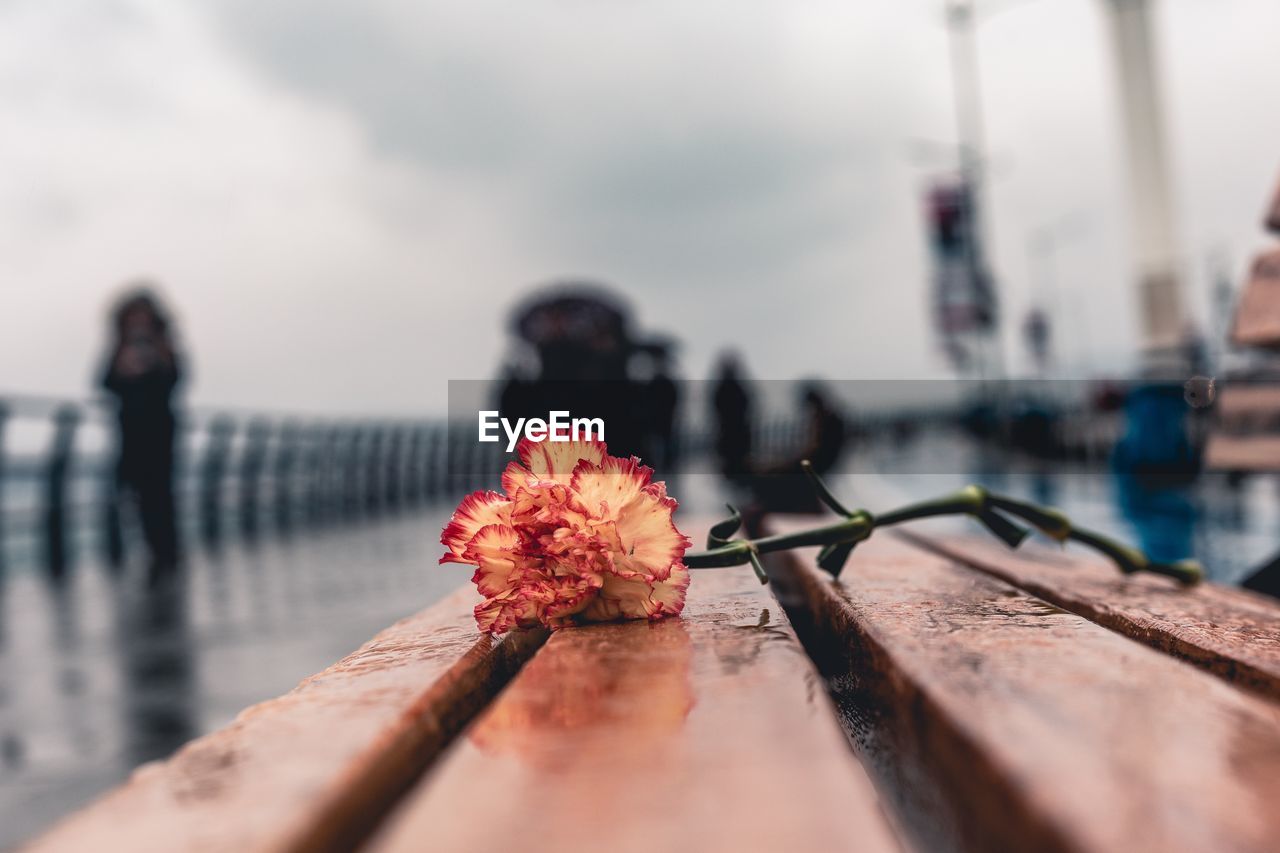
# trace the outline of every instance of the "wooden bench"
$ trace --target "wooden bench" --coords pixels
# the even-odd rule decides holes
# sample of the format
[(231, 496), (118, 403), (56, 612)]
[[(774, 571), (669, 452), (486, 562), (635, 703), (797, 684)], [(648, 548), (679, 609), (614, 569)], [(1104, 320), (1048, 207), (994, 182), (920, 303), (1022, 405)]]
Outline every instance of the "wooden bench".
[(407, 799), (372, 846), (376, 851), (492, 851), (815, 850), (889, 851), (899, 849), (867, 777), (847, 746), (820, 680), (792, 632), (782, 610), (749, 571), (700, 573), (691, 586), (685, 618), (653, 624), (631, 622), (558, 631), (471, 730)]
[(248, 710), (230, 727), (195, 741), (34, 841), (30, 850), (317, 850), (432, 851), (585, 850), (1275, 850), (1280, 833), (1280, 702), (1276, 692), (1280, 607), (1249, 594), (1207, 586), (1187, 591), (1162, 578), (1121, 578), (1109, 566), (1045, 551), (1010, 554), (987, 542), (880, 534), (859, 547), (838, 583), (816, 569), (808, 552), (773, 555), (766, 564), (774, 583), (762, 588), (748, 568), (696, 572), (683, 619), (519, 633), (497, 642), (477, 636), (470, 616), (471, 588), (400, 624), (286, 696)]
[(1015, 552), (978, 538), (941, 537), (904, 533), (907, 540), (959, 561), (970, 568), (999, 579), (1030, 594), (1169, 655), (1183, 659), (1234, 684), (1280, 701), (1280, 614), (1275, 600), (1242, 590), (1207, 583), (1190, 593), (1165, 579), (1150, 575), (1122, 576), (1110, 564), (1052, 547), (1030, 542)]
[[(900, 849), (874, 789), (840, 729), (830, 700), (777, 602), (749, 570), (698, 574), (682, 620), (599, 625), (546, 633), (516, 633), (497, 643), (477, 636), (470, 612), (475, 594), (471, 587), (381, 634), (367, 646), (278, 699), (250, 709), (228, 728), (196, 740), (165, 762), (142, 768), (125, 784), (32, 843), (31, 851), (81, 851), (94, 849), (282, 851), (347, 850), (373, 836), (373, 849), (489, 850), (592, 849), (640, 850), (717, 848), (773, 851), (797, 842), (815, 850), (890, 851)], [(442, 747), (487, 705), (487, 711), (441, 755)], [(434, 767), (404, 799), (400, 794), (434, 762)]]
[(94, 850), (166, 851), (193, 850), (344, 850), (364, 838), (393, 802), (547, 638), (544, 631), (514, 634), (498, 642), (477, 635), (470, 611), (474, 591), (466, 588), (416, 616), (392, 626), (355, 652), (281, 697), (247, 709), (230, 726), (189, 743), (167, 761), (141, 766), (127, 783), (67, 819), (30, 845), (30, 850), (79, 852)]
[(909, 834), (922, 849), (1151, 850), (1276, 850), (1280, 839), (1280, 715), (1272, 679), (1280, 633), (1280, 608), (1246, 593), (1214, 587), (1182, 588), (1165, 578), (1118, 578), (1114, 568), (1090, 560), (1017, 557), (967, 540), (922, 541), (882, 535), (860, 546), (838, 583), (801, 556), (777, 555), (768, 566), (803, 638), (819, 659), (853, 732)]

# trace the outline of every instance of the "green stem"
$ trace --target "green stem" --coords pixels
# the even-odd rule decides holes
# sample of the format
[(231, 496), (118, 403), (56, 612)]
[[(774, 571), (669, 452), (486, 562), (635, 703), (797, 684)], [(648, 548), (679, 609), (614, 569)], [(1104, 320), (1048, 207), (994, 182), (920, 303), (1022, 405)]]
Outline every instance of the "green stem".
[(977, 513), (981, 506), (981, 493), (974, 487), (970, 486), (953, 495), (909, 505), (877, 516), (876, 527), (889, 526), (930, 517)]
[(847, 516), (839, 522), (809, 529), (748, 540), (733, 540), (709, 550), (685, 553), (684, 564), (689, 568), (715, 568), (751, 564), (763, 583), (767, 581), (757, 555), (803, 547), (822, 546), (831, 561), (822, 560), (822, 565), (836, 575), (852, 547), (869, 537), (875, 529), (933, 517), (960, 515), (971, 515), (1012, 548), (1017, 547), (1029, 532), (1008, 519), (1004, 513), (1021, 518), (1058, 541), (1075, 540), (1107, 556), (1125, 573), (1144, 571), (1170, 576), (1185, 584), (1194, 584), (1203, 578), (1203, 570), (1194, 560), (1185, 560), (1170, 564), (1153, 562), (1141, 551), (1089, 530), (1076, 527), (1061, 512), (990, 492), (979, 486), (971, 485), (951, 495), (910, 505), (876, 516), (864, 510), (845, 511), (839, 501), (813, 472), (807, 469), (823, 502)]
[(737, 540), (710, 550), (686, 553), (683, 561), (687, 568), (714, 568), (749, 564), (751, 552), (761, 554), (803, 547), (861, 541), (869, 536), (874, 524), (868, 513), (861, 512), (837, 523), (807, 530), (765, 537), (753, 540)]

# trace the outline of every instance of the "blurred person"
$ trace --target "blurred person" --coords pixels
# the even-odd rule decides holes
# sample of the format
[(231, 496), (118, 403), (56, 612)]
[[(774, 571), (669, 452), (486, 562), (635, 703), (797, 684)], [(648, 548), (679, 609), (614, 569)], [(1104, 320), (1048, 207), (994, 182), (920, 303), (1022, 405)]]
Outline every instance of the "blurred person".
[(1168, 485), (1124, 472), (1116, 472), (1115, 479), (1117, 502), (1122, 514), (1136, 532), (1139, 546), (1152, 560), (1171, 563), (1194, 556), (1194, 536), (1198, 514), (1189, 491), (1176, 485)]
[(1157, 489), (1185, 486), (1195, 480), (1200, 470), (1200, 454), (1188, 436), (1185, 412), (1188, 408), (1182, 386), (1169, 383), (1150, 383), (1134, 388), (1123, 401), (1126, 422), (1125, 431), (1113, 450), (1111, 460), (1112, 470), (1119, 476), (1134, 477), (1140, 485)]
[(822, 473), (835, 469), (846, 443), (846, 426), (844, 417), (833, 407), (819, 382), (808, 382), (801, 388), (801, 403), (806, 425), (807, 445), (801, 455), (801, 459), (808, 459), (816, 472)]
[(654, 347), (635, 338), (628, 306), (606, 287), (589, 281), (564, 281), (539, 289), (520, 304), (512, 314), (511, 328), (520, 345), (521, 358), (508, 364), (497, 396), (502, 416), (547, 418), (550, 411), (566, 411), (573, 417), (602, 418), (605, 424), (605, 438), (612, 454), (646, 456), (649, 444), (650, 422), (646, 384), (633, 378), (634, 362)]
[(804, 443), (797, 453), (775, 464), (760, 468), (751, 479), (756, 504), (766, 511), (810, 514), (821, 511), (821, 505), (801, 463), (807, 459), (816, 473), (827, 473), (835, 468), (846, 446), (846, 423), (818, 382), (805, 382), (799, 389)]
[(726, 352), (719, 358), (712, 394), (712, 405), (716, 432), (715, 450), (720, 462), (721, 473), (730, 481), (741, 481), (749, 473), (749, 459), (752, 447), (752, 401), (748, 390), (742, 378), (742, 371), (738, 355), (733, 352)]
[(678, 462), (678, 452), (676, 418), (679, 402), (679, 388), (670, 371), (670, 356), (665, 348), (654, 355), (654, 371), (647, 383), (647, 394), (651, 416), (651, 445), (654, 449), (653, 466), (663, 472), (674, 472)]
[(116, 398), (118, 410), (117, 457), (114, 502), (126, 497), (135, 502), (150, 553), (153, 580), (175, 568), (179, 555), (174, 492), (173, 488), (176, 422), (171, 400), (182, 377), (182, 367), (176, 351), (170, 319), (155, 296), (148, 289), (138, 289), (121, 298), (111, 313), (111, 342), (101, 380), (102, 387)]

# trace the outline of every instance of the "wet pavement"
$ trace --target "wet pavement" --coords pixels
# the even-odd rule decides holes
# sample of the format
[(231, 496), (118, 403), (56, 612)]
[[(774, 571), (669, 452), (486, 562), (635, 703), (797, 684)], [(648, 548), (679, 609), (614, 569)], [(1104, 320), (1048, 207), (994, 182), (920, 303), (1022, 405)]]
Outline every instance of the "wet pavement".
[(387, 625), (434, 602), (470, 579), (469, 566), (436, 566), (439, 530), (452, 507), (439, 507), (409, 517), (226, 548), (220, 559), (199, 552), (192, 556), (182, 581), (150, 588), (141, 567), (116, 575), (92, 563), (79, 566), (62, 584), (51, 584), (37, 568), (11, 568), (0, 587), (0, 849), (14, 844), (124, 779), (137, 764), (167, 756), (186, 740), (229, 723), (245, 707), (291, 690), (300, 680), (349, 653)]

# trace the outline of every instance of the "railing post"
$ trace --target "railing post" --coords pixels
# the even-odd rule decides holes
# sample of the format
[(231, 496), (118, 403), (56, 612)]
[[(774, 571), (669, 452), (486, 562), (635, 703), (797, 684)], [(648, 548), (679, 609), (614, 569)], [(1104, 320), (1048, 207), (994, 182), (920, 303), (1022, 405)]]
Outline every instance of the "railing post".
[(308, 524), (315, 525), (321, 522), (324, 517), (327, 480), (331, 459), (327, 451), (329, 444), (329, 431), (324, 425), (314, 425), (303, 432), (306, 446), (305, 461), (305, 517)]
[(364, 465), (365, 477), (364, 500), (367, 512), (371, 514), (377, 514), (382, 507), (382, 492), (381, 488), (382, 474), (382, 466), (383, 428), (377, 425), (369, 427), (369, 439), (367, 443)]
[(119, 460), (114, 455), (100, 471), (100, 489), (103, 496), (101, 517), (104, 555), (109, 566), (119, 569), (124, 559), (124, 542), (119, 509), (121, 496), (119, 478)]
[(273, 494), (276, 526), (283, 531), (287, 531), (292, 525), (294, 467), (297, 456), (299, 436), (299, 429), (297, 423), (287, 422), (278, 430), (275, 446), (273, 485)]
[(429, 498), (437, 498), (442, 491), (442, 482), (447, 470), (447, 462), (446, 449), (448, 431), (446, 426), (435, 425), (428, 428), (426, 439), (424, 475), (424, 493)]
[(345, 458), (344, 452), (345, 432), (342, 426), (334, 424), (327, 427), (325, 459), (321, 484), (321, 520), (331, 523), (339, 521), (343, 514)]
[(199, 486), (200, 492), (199, 498), (201, 533), (206, 545), (215, 548), (221, 539), (224, 492), (223, 486), (231, 444), (235, 431), (235, 423), (227, 416), (218, 416), (211, 421), (207, 428), (208, 435), (201, 466)]
[(263, 418), (256, 418), (248, 424), (240, 462), (239, 493), (240, 505), (240, 531), (248, 538), (255, 537), (259, 528), (260, 495), (261, 481), (264, 469), (266, 446), (270, 430), (268, 423)]
[(7, 405), (0, 400), (0, 576), (5, 570), (5, 522), (6, 504), (5, 500), (6, 484), (5, 430), (9, 411)]
[(68, 561), (67, 534), (67, 480), (72, 466), (76, 428), (80, 420), (80, 412), (76, 407), (68, 405), (58, 409), (54, 416), (54, 430), (46, 472), (45, 489), (45, 521), (46, 563), (50, 575), (56, 579), (63, 577)]
[(362, 507), (360, 486), (361, 486), (360, 470), (361, 466), (361, 428), (357, 426), (350, 426), (346, 449), (343, 455), (343, 492), (342, 499), (344, 520), (350, 520), (359, 516)]
[(404, 475), (403, 479), (404, 483), (403, 492), (405, 503), (412, 507), (421, 504), (423, 485), (422, 469), (423, 449), (423, 428), (417, 424), (406, 427), (407, 439), (406, 456), (403, 471)]
[(402, 451), (403, 431), (399, 426), (392, 424), (385, 429), (387, 439), (384, 463), (383, 497), (385, 504), (390, 511), (394, 512), (400, 508), (402, 501), (403, 480), (401, 467), (403, 460)]

